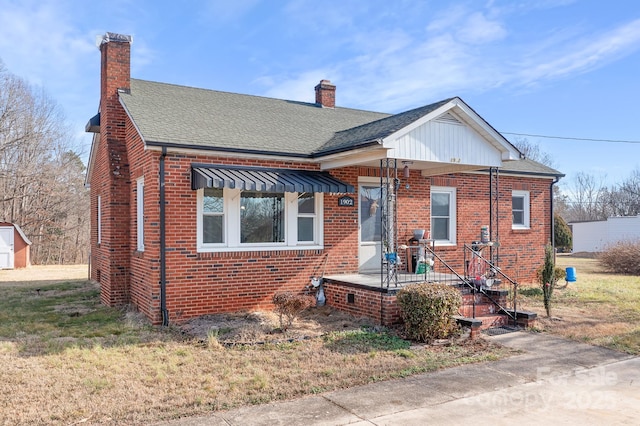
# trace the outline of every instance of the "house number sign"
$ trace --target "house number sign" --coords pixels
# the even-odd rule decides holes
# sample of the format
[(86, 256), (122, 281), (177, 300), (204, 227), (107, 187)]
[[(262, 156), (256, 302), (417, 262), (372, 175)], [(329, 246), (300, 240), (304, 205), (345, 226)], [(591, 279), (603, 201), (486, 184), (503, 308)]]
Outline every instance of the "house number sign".
[(355, 205), (354, 198), (349, 196), (345, 196), (338, 198), (338, 206), (343, 207), (352, 207)]

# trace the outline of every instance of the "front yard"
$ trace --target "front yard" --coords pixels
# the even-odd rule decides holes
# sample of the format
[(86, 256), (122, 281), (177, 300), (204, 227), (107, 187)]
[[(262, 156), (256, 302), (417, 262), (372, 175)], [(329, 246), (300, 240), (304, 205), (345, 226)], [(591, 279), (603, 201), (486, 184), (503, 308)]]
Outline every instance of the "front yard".
[(0, 408), (3, 424), (52, 424), (99, 423), (146, 424), (165, 419), (196, 415), (239, 406), (292, 398), (469, 363), (498, 359), (509, 355), (509, 350), (497, 347), (482, 340), (435, 346), (413, 345), (387, 332), (379, 332), (367, 322), (336, 313), (327, 308), (311, 310), (308, 316), (297, 321), (287, 335), (272, 332), (278, 327), (277, 317), (268, 314), (219, 317), (190, 324), (189, 328), (160, 329), (148, 326), (138, 314), (100, 306), (98, 299), (98, 288), (77, 273), (72, 280), (60, 280), (49, 266), (43, 277), (38, 277), (39, 267), (21, 271), (0, 271)]
[[(149, 326), (137, 313), (103, 307), (98, 303), (98, 286), (86, 281), (86, 267), (34, 267), (23, 271), (0, 271), (0, 409), (3, 424), (143, 424), (251, 404), (287, 399), (469, 363), (498, 359), (510, 355), (509, 350), (497, 347), (482, 339), (435, 346), (412, 345), (389, 332), (381, 331), (365, 320), (350, 317), (326, 308), (313, 308), (284, 335), (276, 331), (279, 324), (276, 316), (269, 313), (215, 316), (194, 321), (184, 326), (161, 329)], [(540, 288), (533, 286), (520, 288), (520, 308), (538, 312), (539, 320), (534, 331), (551, 333), (633, 354), (640, 354), (640, 277), (603, 273), (595, 259), (558, 256), (558, 267), (575, 266), (578, 280), (555, 292), (551, 318), (545, 318)]]

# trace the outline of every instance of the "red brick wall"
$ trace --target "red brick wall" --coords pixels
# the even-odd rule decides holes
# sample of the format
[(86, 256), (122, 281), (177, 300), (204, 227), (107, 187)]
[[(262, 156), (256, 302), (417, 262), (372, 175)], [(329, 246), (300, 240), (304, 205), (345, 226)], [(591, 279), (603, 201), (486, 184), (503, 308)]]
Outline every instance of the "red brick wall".
[[(271, 297), (278, 291), (302, 291), (310, 281), (310, 277), (322, 273), (357, 272), (357, 209), (336, 206), (340, 194), (324, 194), (324, 250), (306, 250), (288, 249), (276, 251), (259, 250), (246, 252), (198, 253), (196, 229), (197, 213), (197, 191), (191, 190), (191, 163), (229, 164), (302, 169), (317, 169), (317, 165), (305, 163), (244, 160), (236, 158), (193, 156), (169, 153), (165, 161), (166, 227), (166, 269), (167, 307), (172, 322), (208, 313), (272, 308)], [(131, 257), (129, 279), (130, 283), (129, 300), (156, 323), (160, 322), (159, 267), (159, 196), (158, 177), (160, 152), (142, 150), (142, 143), (131, 123), (127, 122), (128, 157), (130, 161), (131, 184), (128, 190), (129, 218), (131, 222), (128, 245)], [(145, 176), (144, 217), (145, 246), (143, 252), (136, 251), (136, 178)], [(344, 179), (357, 180), (357, 170), (345, 169), (338, 174)]]
[[(196, 249), (197, 192), (190, 189), (190, 163), (220, 163), (271, 167), (312, 169), (316, 167), (305, 163), (246, 160), (234, 158), (195, 156), (169, 154), (166, 158), (167, 306), (172, 322), (208, 313), (272, 308), (271, 297), (277, 291), (301, 291), (309, 282), (310, 277), (320, 273), (324, 259), (328, 254), (325, 274), (357, 273), (358, 254), (357, 204), (354, 208), (337, 207), (337, 195), (325, 194), (324, 228), (325, 232), (325, 250), (294, 250), (209, 253), (198, 253)], [(159, 322), (159, 227), (158, 168), (160, 152), (142, 151), (142, 145), (133, 128), (128, 126), (132, 183), (129, 194), (131, 229), (135, 230), (135, 178), (145, 174), (145, 252), (136, 252), (135, 232), (131, 232), (129, 246), (132, 254), (130, 280), (130, 300), (155, 322)], [(501, 234), (503, 261), (508, 262), (510, 253), (515, 255), (520, 272), (514, 274), (521, 280), (526, 270), (530, 278), (541, 258), (544, 238), (547, 234), (546, 217), (538, 218), (542, 209), (535, 204), (548, 202), (548, 183), (529, 183), (532, 205), (532, 231), (518, 232), (511, 231), (511, 189), (523, 189), (515, 178), (502, 177)], [(457, 187), (458, 246), (441, 251), (454, 267), (462, 268), (462, 243), (479, 239), (480, 226), (488, 222), (488, 197), (482, 196), (488, 187), (488, 175), (452, 175), (444, 180), (435, 182)], [(408, 239), (414, 228), (428, 228), (430, 178), (413, 175), (410, 190), (401, 189), (399, 201), (402, 207), (399, 216), (400, 235)], [(379, 321), (380, 295), (371, 296), (370, 292), (355, 293), (356, 304), (346, 304), (346, 293), (351, 291), (332, 286), (327, 288), (327, 301), (357, 315), (374, 313)], [(351, 167), (334, 171), (335, 176), (356, 185), (359, 175), (376, 175), (378, 170)], [(386, 324), (399, 322), (399, 314), (394, 306), (395, 295), (384, 295), (383, 300), (387, 308), (382, 316)], [(530, 246), (538, 246), (540, 250), (529, 250)], [(542, 224), (545, 230), (535, 229)], [(504, 270), (509, 274), (510, 264)]]
[[(396, 295), (393, 293), (382, 292), (375, 289), (358, 288), (330, 282), (323, 283), (327, 306), (328, 305), (357, 317), (366, 317), (371, 318), (380, 324), (388, 326), (402, 323), (399, 307), (396, 301)], [(352, 295), (353, 302), (349, 302), (349, 295)]]

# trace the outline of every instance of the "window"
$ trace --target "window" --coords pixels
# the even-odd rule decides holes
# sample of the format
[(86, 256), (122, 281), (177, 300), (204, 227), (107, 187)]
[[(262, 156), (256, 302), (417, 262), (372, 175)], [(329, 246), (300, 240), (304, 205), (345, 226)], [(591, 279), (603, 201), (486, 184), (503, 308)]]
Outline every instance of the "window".
[(456, 244), (456, 189), (449, 187), (431, 187), (431, 236), (438, 244)]
[(241, 243), (282, 243), (285, 241), (284, 204), (284, 193), (252, 192), (242, 192), (241, 196), (240, 215), (241, 220), (240, 223)]
[(102, 221), (101, 202), (101, 197), (99, 194), (97, 197), (97, 245), (101, 244)]
[(258, 247), (262, 250), (276, 250), (288, 247), (310, 247), (317, 248), (322, 246), (322, 193), (278, 193), (255, 191), (242, 191), (238, 189), (221, 189), (205, 188), (198, 191), (198, 250), (203, 252), (212, 251), (236, 251), (251, 250)]
[(137, 222), (136, 224), (137, 246), (137, 251), (144, 251), (144, 178), (142, 177), (137, 179), (136, 190), (136, 218)]
[(203, 243), (208, 244), (220, 244), (224, 243), (224, 209), (223, 190), (219, 189), (205, 188), (204, 191), (202, 211), (202, 233)]
[(514, 190), (512, 193), (512, 229), (530, 229), (530, 196), (529, 191), (522, 191)]
[(298, 215), (297, 226), (298, 230), (297, 234), (298, 238), (297, 237), (298, 242), (311, 242), (315, 241), (316, 214), (315, 213), (315, 195), (312, 193), (304, 193), (298, 196)]

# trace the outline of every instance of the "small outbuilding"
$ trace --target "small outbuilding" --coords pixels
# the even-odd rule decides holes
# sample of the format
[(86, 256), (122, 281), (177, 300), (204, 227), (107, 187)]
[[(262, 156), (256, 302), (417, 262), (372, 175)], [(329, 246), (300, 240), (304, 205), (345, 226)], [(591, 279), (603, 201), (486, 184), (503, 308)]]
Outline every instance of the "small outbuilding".
[(605, 220), (593, 221), (573, 222), (569, 224), (571, 226), (573, 237), (573, 252), (603, 252), (607, 247), (623, 241), (636, 241), (640, 240), (640, 216), (625, 216), (623, 217), (611, 217)]
[(17, 224), (5, 222), (0, 222), (0, 269), (7, 269), (22, 268), (30, 266), (30, 248), (31, 242)]

